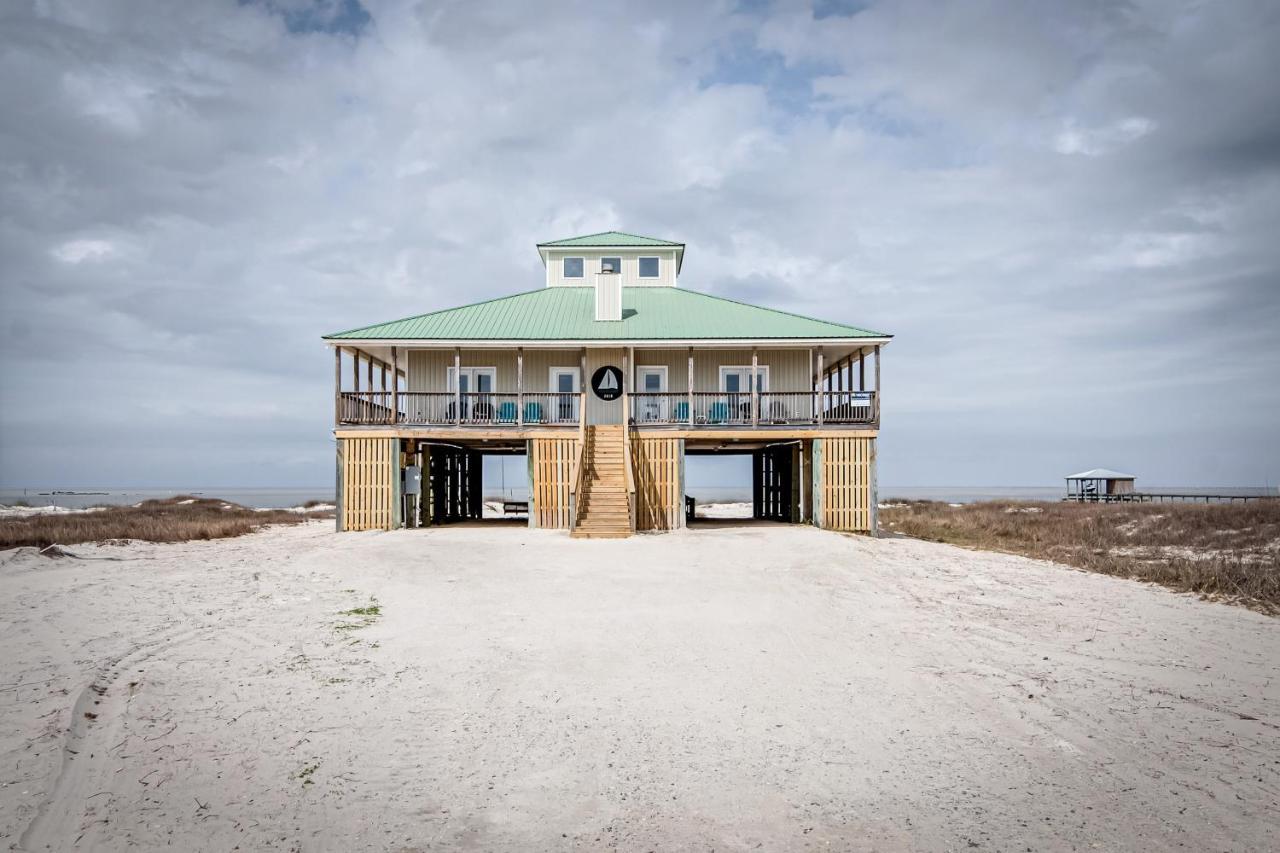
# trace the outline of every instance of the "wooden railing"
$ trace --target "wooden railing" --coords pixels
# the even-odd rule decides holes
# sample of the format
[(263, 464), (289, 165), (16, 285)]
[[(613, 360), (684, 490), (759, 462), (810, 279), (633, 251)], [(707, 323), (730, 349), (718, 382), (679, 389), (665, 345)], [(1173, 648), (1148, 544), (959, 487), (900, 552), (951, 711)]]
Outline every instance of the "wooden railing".
[(368, 392), (343, 392), (340, 396), (340, 406), (339, 419), (341, 423), (366, 424), (389, 424), (394, 422), (392, 416), (392, 396), (390, 391), (372, 391)]
[(472, 392), (460, 394), (453, 392), (399, 392), (398, 397), (398, 418), (392, 419), (392, 395), (390, 391), (344, 392), (340, 393), (339, 422), (343, 424), (372, 424), (498, 426), (540, 425), (571, 426), (578, 423), (582, 409), (582, 395), (578, 393), (504, 393)]
[(872, 391), (837, 390), (824, 392), (823, 422), (830, 424), (862, 424), (878, 422), (879, 416), (876, 393)]
[[(756, 400), (747, 392), (632, 392), (626, 397), (627, 421), (637, 426), (737, 427), (791, 425), (866, 425), (879, 423), (878, 398), (874, 391), (763, 391)], [(534, 392), (521, 394), (502, 392), (399, 392), (394, 398), (391, 391), (342, 392), (339, 397), (339, 420), (340, 424), (517, 427), (580, 425), (585, 413), (585, 393)], [(400, 409), (393, 418), (393, 404)]]
[(570, 503), (570, 529), (576, 528), (579, 521), (582, 502), (580, 498), (584, 488), (586, 468), (585, 460), (587, 442), (585, 392), (579, 396), (579, 436), (577, 452), (571, 479), (573, 484), (569, 499)]
[(625, 483), (628, 505), (629, 526), (632, 532), (636, 531), (636, 487), (631, 449), (630, 426), (624, 423), (622, 435), (623, 439), (623, 449)]
[(803, 391), (785, 392), (765, 391), (758, 395), (758, 411), (754, 407), (752, 394), (745, 392), (661, 392), (631, 393), (629, 420), (637, 426), (732, 426), (810, 424), (822, 423), (836, 425), (872, 424), (878, 421), (874, 391)]

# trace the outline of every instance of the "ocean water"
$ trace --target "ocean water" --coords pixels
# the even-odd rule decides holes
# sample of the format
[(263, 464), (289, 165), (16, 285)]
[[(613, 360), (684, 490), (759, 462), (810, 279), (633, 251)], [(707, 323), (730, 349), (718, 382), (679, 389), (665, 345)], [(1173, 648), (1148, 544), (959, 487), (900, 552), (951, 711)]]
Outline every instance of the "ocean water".
[(297, 506), (312, 500), (333, 502), (335, 489), (331, 486), (310, 488), (266, 488), (198, 487), (157, 489), (117, 488), (104, 487), (0, 489), (0, 504), (26, 503), (31, 506), (53, 506), (79, 508), (103, 504), (110, 505), (130, 505), (151, 499), (161, 499), (181, 495), (223, 499), (254, 508), (284, 508)]
[[(87, 487), (79, 488), (0, 488), (0, 505), (23, 501), (32, 506), (55, 506), (78, 508), (100, 504), (130, 505), (149, 499), (162, 499), (181, 494), (224, 499), (251, 507), (268, 508), (294, 507), (311, 500), (334, 501), (334, 488), (319, 486), (310, 488), (193, 487), (157, 489)], [(932, 500), (953, 503), (969, 503), (991, 500), (1053, 501), (1065, 497), (1064, 487), (970, 487), (958, 486), (902, 487), (881, 485), (878, 490), (881, 502), (895, 499)], [(685, 491), (701, 504), (751, 501), (750, 485), (689, 485)], [(1249, 487), (1201, 487), (1153, 486), (1142, 488), (1146, 493), (1218, 495), (1277, 495), (1277, 488)], [(485, 498), (528, 501), (529, 489), (523, 485), (485, 484)]]

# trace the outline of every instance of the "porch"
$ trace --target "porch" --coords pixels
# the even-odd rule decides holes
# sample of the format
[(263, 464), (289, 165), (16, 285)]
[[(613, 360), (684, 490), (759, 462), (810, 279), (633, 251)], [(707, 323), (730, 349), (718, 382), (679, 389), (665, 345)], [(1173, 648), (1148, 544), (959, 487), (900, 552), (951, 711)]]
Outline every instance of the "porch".
[(595, 421), (600, 404), (584, 386), (598, 362), (618, 364), (623, 375), (618, 421), (639, 430), (688, 429), (756, 429), (820, 427), (878, 428), (880, 411), (879, 345), (847, 349), (828, 359), (827, 348), (661, 350), (629, 348), (598, 350), (460, 350), (387, 348), (386, 358), (352, 346), (335, 348), (335, 425), (502, 429), (573, 428)]
[[(811, 425), (855, 425), (864, 427), (878, 423), (876, 391), (809, 391), (762, 392), (757, 395), (708, 391), (623, 394), (627, 422), (636, 429), (667, 427), (757, 427)], [(585, 402), (586, 393), (402, 392), (380, 391), (341, 392), (338, 425), (465, 426), (500, 427), (578, 426)]]

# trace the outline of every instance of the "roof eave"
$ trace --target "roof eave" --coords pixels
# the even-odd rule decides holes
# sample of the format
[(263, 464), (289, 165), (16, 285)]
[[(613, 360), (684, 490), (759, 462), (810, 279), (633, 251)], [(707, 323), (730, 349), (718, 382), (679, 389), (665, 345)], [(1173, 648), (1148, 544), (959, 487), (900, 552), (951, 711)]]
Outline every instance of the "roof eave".
[(677, 347), (737, 347), (754, 344), (806, 347), (833, 345), (866, 346), (886, 346), (892, 341), (893, 335), (882, 335), (870, 337), (752, 337), (690, 338), (498, 338), (473, 339), (445, 338), (346, 338), (327, 335), (320, 339), (330, 346), (353, 346), (359, 344), (386, 346), (397, 346), (443, 348), (461, 346), (480, 348), (522, 346), (544, 348), (647, 346), (651, 348)]
[(602, 243), (600, 244), (581, 244), (569, 245), (547, 244), (537, 244), (536, 248), (540, 250), (549, 249), (570, 251), (576, 249), (607, 249), (632, 251), (650, 249), (663, 249), (668, 250), (675, 249), (682, 254), (686, 244), (680, 243), (667, 243), (647, 245), (622, 245), (614, 243)]

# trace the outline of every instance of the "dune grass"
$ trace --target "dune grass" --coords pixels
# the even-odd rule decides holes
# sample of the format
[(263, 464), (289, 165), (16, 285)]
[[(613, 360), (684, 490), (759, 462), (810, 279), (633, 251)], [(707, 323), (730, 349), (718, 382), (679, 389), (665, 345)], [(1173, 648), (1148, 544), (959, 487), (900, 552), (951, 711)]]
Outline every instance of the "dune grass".
[(65, 545), (108, 540), (132, 539), (156, 542), (172, 542), (215, 539), (239, 536), (272, 524), (296, 524), (311, 518), (332, 518), (332, 511), (299, 513), (286, 510), (259, 511), (226, 501), (188, 496), (176, 496), (161, 500), (147, 500), (136, 506), (106, 506), (89, 512), (27, 516), (23, 518), (0, 519), (0, 549), (22, 546), (46, 547), (53, 544)]
[(1270, 613), (1280, 613), (1280, 500), (1253, 501), (1241, 504), (1085, 504), (1054, 502), (982, 502), (957, 506), (938, 502), (889, 500), (880, 512), (881, 529), (923, 539), (1056, 561), (1091, 571), (1154, 582), (1179, 590), (1239, 603)]

